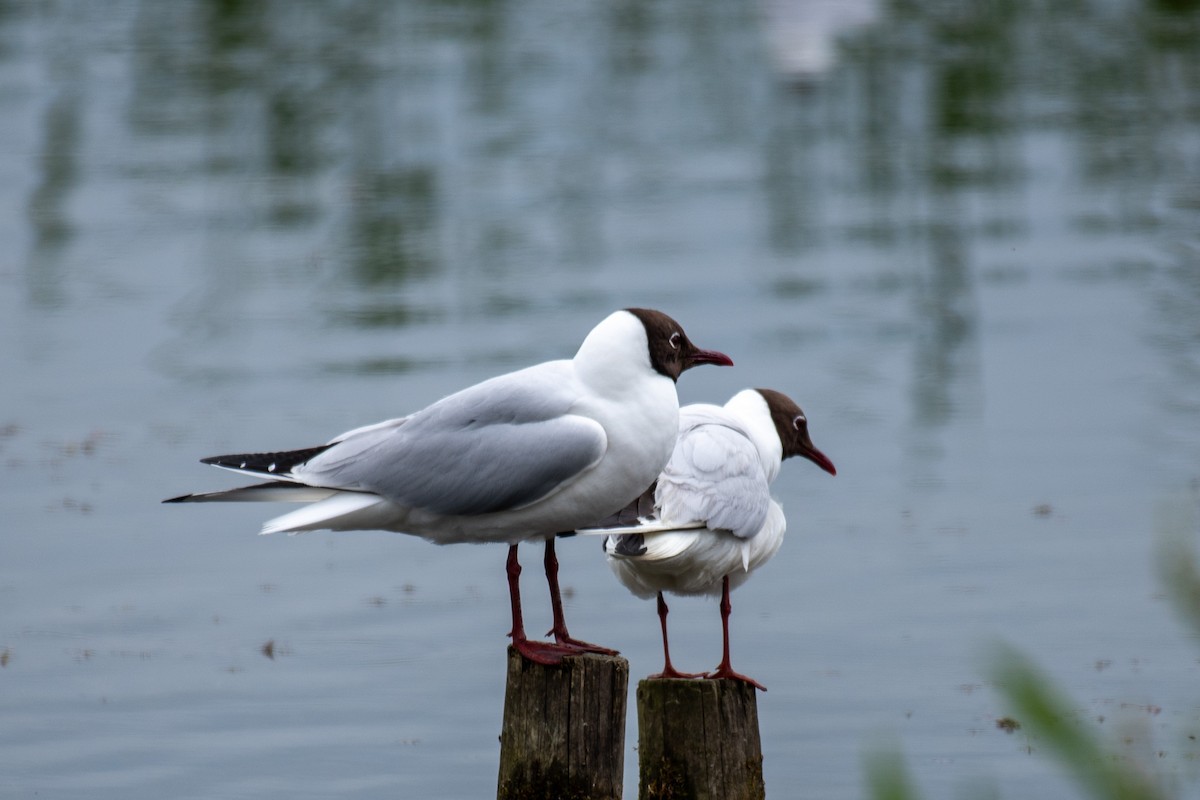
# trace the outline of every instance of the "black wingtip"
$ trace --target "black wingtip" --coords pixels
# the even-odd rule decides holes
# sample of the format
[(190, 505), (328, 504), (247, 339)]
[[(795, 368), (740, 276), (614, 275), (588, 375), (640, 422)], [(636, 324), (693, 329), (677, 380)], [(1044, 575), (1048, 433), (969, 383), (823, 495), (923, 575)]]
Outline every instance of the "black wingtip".
[(178, 496), (162, 500), (161, 502), (165, 504), (170, 503), (178, 503), (187, 502), (193, 498), (194, 494), (187, 494)]
[(643, 555), (648, 551), (644, 544), (644, 535), (639, 533), (637, 534), (621, 534), (615, 536), (616, 544), (613, 548), (613, 554), (628, 557), (635, 557)]
[(266, 475), (283, 474), (330, 448), (333, 444), (326, 444), (315, 447), (286, 451), (233, 454), (201, 458), (200, 463), (247, 472), (254, 472)]

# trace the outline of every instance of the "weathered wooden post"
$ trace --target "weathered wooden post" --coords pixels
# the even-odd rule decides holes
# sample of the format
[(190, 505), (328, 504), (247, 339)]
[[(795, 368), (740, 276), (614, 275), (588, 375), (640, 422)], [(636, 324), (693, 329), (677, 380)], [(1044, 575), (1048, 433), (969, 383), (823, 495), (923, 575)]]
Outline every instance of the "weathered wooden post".
[(744, 682), (733, 680), (646, 679), (639, 682), (637, 688), (640, 779), (639, 800), (764, 800), (765, 790), (762, 775), (762, 758), (755, 688)]
[(497, 800), (622, 800), (623, 758), (629, 666), (625, 658), (590, 654), (565, 657), (561, 665), (546, 666), (523, 659), (510, 645), (501, 744)]

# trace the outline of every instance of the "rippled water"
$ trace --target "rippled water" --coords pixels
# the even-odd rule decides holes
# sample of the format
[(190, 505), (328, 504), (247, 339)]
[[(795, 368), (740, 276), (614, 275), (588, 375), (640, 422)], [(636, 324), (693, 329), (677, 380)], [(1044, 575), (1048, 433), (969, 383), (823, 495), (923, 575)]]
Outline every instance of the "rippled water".
[[(683, 401), (720, 401), (746, 385), (774, 386), (799, 399), (839, 476), (789, 462), (775, 488), (791, 520), (785, 549), (734, 597), (734, 664), (771, 688), (760, 700), (768, 792), (773, 797), (861, 797), (861, 754), (882, 740), (899, 744), (929, 796), (1072, 796), (1036, 741), (995, 728), (1005, 709), (987, 682), (989, 643), (1011, 641), (1039, 661), (1101, 730), (1128, 740), (1126, 750), (1184, 780), (1196, 772), (1198, 648), (1172, 617), (1154, 568), (1162, 536), (1196, 537), (1200, 474), (1200, 17), (1193, 2), (765, 2), (749, 11), (683, 3), (306, 2), (3, 3), (0, 10), (0, 508), (0, 795), (18, 797), (487, 797), (495, 790), (507, 623), (502, 547), (437, 547), (393, 533), (256, 537), (269, 508), (160, 506), (160, 498), (229, 484), (195, 459), (232, 449), (307, 446), (353, 426), (405, 413), (490, 374), (570, 354), (587, 330), (614, 307), (660, 306), (684, 323), (695, 342), (731, 353), (737, 369), (692, 371), (679, 384)], [(573, 633), (623, 649), (638, 677), (661, 665), (654, 606), (627, 595), (608, 573), (593, 541), (559, 547)], [(672, 604), (673, 652), (681, 669), (710, 668), (720, 656), (716, 603), (681, 599)], [(524, 547), (531, 630), (548, 621), (537, 547)], [(636, 794), (635, 714), (629, 714), (626, 796)]]

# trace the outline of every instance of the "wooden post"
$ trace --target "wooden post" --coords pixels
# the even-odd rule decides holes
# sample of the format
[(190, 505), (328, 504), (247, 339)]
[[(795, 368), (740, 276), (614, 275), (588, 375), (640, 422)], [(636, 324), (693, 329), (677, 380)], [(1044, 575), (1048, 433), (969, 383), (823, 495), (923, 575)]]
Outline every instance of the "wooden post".
[(625, 658), (588, 654), (564, 658), (562, 665), (546, 666), (525, 660), (510, 645), (501, 742), (500, 765), (497, 796), (499, 800), (622, 800), (624, 743), (629, 665)]
[(765, 790), (762, 775), (762, 754), (754, 687), (740, 681), (729, 680), (647, 679), (639, 682), (637, 688), (640, 777), (639, 800), (764, 800)]

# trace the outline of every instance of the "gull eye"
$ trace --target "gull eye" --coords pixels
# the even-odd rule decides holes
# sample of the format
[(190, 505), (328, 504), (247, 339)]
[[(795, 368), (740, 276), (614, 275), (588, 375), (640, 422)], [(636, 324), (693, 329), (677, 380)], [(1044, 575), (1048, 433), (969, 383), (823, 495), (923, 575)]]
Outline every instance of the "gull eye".
[(680, 345), (679, 343), (681, 336), (680, 332), (676, 331), (677, 332), (672, 333), (669, 339), (669, 343), (672, 349), (678, 350)]
[(801, 430), (807, 425), (807, 418), (802, 414), (796, 416), (793, 421), (793, 425), (796, 430)]

